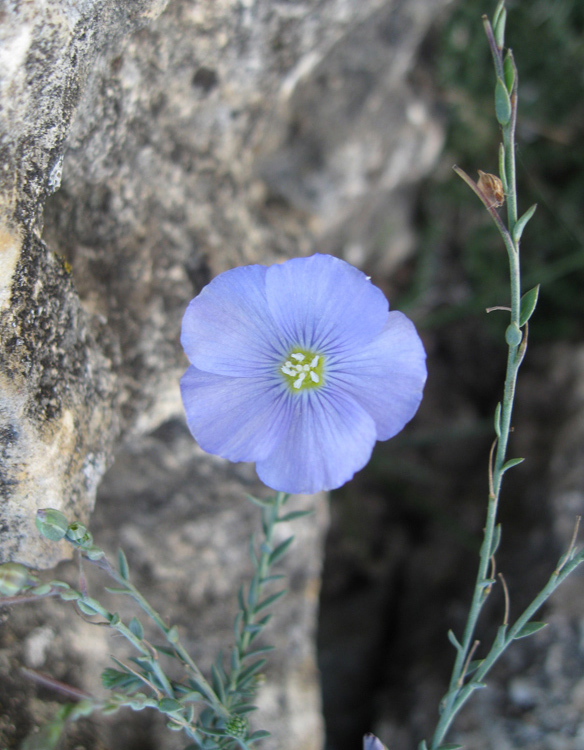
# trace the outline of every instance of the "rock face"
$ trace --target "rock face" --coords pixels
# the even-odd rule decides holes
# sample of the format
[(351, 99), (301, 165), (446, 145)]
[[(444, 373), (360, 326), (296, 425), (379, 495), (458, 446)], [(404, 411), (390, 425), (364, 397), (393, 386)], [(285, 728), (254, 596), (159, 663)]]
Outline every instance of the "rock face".
[[(232, 626), (224, 608), (233, 600), (240, 578), (225, 571), (245, 569), (246, 544), (253, 521), (232, 486), (227, 466), (201, 454), (188, 435), (169, 428), (182, 418), (177, 380), (187, 364), (179, 346), (180, 320), (187, 303), (214, 274), (240, 263), (267, 262), (315, 251), (332, 252), (373, 272), (387, 273), (412, 250), (407, 187), (429, 170), (442, 145), (442, 133), (432, 114), (432, 104), (406, 81), (425, 31), (449, 0), (304, 0), (292, 3), (269, 0), (85, 0), (74, 2), (8, 3), (0, 13), (0, 456), (0, 560), (17, 560), (40, 568), (54, 565), (67, 551), (39, 540), (33, 522), (35, 509), (51, 505), (85, 522), (91, 515), (101, 479), (115, 456), (118, 462), (100, 489), (95, 534), (125, 547), (144, 584), (165, 582), (169, 592), (191, 590), (179, 620), (204, 622), (219, 644)], [(284, 652), (263, 698), (279, 748), (319, 748), (322, 737), (312, 645), (325, 515), (324, 510), (298, 532), (303, 566), (290, 569), (297, 584), (280, 612)], [(43, 606), (44, 626), (59, 632), (53, 648), (84, 640), (54, 606)], [(11, 730), (0, 729), (0, 746), (13, 747), (40, 715), (22, 705)], [(88, 688), (97, 678), (97, 665), (80, 650), (74, 661), (79, 671), (57, 675)], [(202, 568), (187, 539), (208, 540), (208, 590), (189, 570)], [(25, 656), (20, 650), (5, 652), (1, 668), (6, 674)], [(108, 741), (112, 748), (131, 746), (122, 736), (118, 726)], [(26, 633), (26, 616), (12, 617), (16, 635)], [(150, 485), (143, 481), (148, 464), (158, 479)], [(221, 543), (234, 548), (228, 561), (220, 556)], [(97, 636), (93, 641), (98, 654), (109, 648)], [(244, 468), (238, 479), (255, 488)], [(19, 682), (8, 693), (28, 694)], [(204, 511), (223, 497), (220, 511)]]

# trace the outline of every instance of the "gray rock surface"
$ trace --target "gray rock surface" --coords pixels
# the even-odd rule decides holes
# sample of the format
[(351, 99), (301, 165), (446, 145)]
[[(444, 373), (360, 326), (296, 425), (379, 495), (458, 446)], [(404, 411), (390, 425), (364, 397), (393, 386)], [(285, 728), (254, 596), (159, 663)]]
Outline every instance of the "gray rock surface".
[[(99, 497), (92, 528), (103, 546), (124, 546), (140, 581), (151, 587), (157, 603), (189, 631), (202, 664), (207, 665), (215, 646), (229, 638), (235, 593), (247, 564), (245, 539), (254, 525), (234, 481), (253, 488), (249, 466), (233, 468), (202, 454), (175, 420), (183, 418), (177, 382), (187, 363), (179, 347), (180, 321), (188, 300), (216, 273), (242, 263), (269, 262), (317, 250), (336, 253), (374, 273), (387, 273), (412, 250), (408, 188), (429, 169), (443, 142), (428, 91), (417, 91), (408, 80), (422, 36), (449, 0), (305, 0), (293, 3), (268, 0), (47, 2), (7, 3), (0, 16), (0, 146), (3, 164), (0, 179), (0, 482), (0, 557), (47, 568), (68, 553), (39, 539), (33, 524), (35, 508), (51, 505), (85, 522)], [(299, 524), (297, 563), (289, 562), (293, 588), (269, 637), (283, 646), (261, 694), (276, 748), (309, 750), (323, 743), (313, 642), (326, 512), (322, 508), (312, 521)], [(0, 727), (0, 746), (11, 747), (49, 712), (15, 669), (23, 661), (81, 687), (99, 692), (98, 673), (111, 646), (105, 635), (49, 601), (37, 609), (14, 612), (1, 634), (0, 663), (6, 687), (0, 696), (6, 720)], [(137, 721), (111, 719), (102, 730), (90, 725), (77, 738), (86, 748), (170, 748), (175, 740), (140, 714)]]

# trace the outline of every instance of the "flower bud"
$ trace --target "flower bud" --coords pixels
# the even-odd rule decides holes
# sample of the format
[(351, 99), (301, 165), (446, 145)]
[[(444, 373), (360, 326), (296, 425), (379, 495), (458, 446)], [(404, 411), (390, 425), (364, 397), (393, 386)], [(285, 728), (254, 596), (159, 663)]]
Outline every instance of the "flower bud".
[(0, 595), (5, 596), (12, 596), (18, 594), (30, 581), (30, 577), (29, 570), (22, 564), (9, 562), (0, 565)]
[(36, 517), (35, 521), (37, 528), (44, 537), (52, 541), (57, 541), (63, 538), (67, 532), (68, 522), (64, 514), (57, 510), (49, 508), (50, 509), (41, 509), (37, 511)]
[(67, 538), (73, 542), (82, 545), (91, 545), (92, 541), (92, 536), (84, 525), (76, 521), (68, 525), (66, 533)]
[(232, 714), (226, 724), (225, 731), (228, 736), (236, 738), (245, 738), (247, 733), (248, 726), (247, 721), (243, 716)]

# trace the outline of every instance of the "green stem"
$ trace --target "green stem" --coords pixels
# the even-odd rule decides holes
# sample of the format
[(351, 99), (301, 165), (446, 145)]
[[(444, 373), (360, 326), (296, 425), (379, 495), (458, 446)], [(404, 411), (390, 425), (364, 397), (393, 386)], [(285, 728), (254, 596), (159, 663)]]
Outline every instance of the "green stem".
[[(273, 549), (273, 538), (274, 530), (279, 518), (279, 514), (289, 495), (282, 492), (277, 492), (269, 507), (262, 507), (263, 519), (264, 542), (260, 546), (260, 556), (257, 562), (254, 577), (258, 582), (260, 591), (269, 571), (270, 559)], [(256, 611), (245, 611), (243, 615), (243, 626), (236, 644), (241, 659), (244, 657), (250, 645), (254, 633), (244, 627), (255, 624)], [(241, 668), (232, 671), (229, 688), (231, 693), (236, 692), (237, 679), (242, 670)]]
[[(465, 674), (472, 651), (477, 623), (483, 607), (492, 587), (489, 572), (494, 552), (493, 545), (499, 500), (506, 458), (518, 372), (525, 350), (526, 340), (514, 341), (511, 336), (508, 341), (507, 365), (496, 448), (489, 470), (490, 482), (487, 514), (476, 581), (468, 617), (461, 643), (457, 643), (457, 653), (447, 693), (443, 701), (440, 718), (431, 743), (431, 750), (438, 750), (456, 715), (466, 700), (477, 687), (478, 678), (464, 685)], [(469, 177), (461, 170), (455, 169), (481, 199), (497, 225), (508, 253), (510, 273), (510, 301), (511, 305), (509, 329), (520, 331), (521, 282), (520, 278), (519, 245), (512, 240), (513, 229), (517, 221), (517, 208), (515, 162), (515, 130), (517, 109), (516, 82), (511, 97), (511, 117), (509, 123), (502, 128), (505, 158), (503, 162), (504, 172), (501, 176), (507, 189), (508, 228), (504, 226), (499, 216)], [(485, 28), (493, 56), (497, 78), (504, 80), (502, 50), (497, 47), (490, 23), (484, 18)], [(494, 647), (496, 654), (493, 658), (493, 663), (502, 652)]]

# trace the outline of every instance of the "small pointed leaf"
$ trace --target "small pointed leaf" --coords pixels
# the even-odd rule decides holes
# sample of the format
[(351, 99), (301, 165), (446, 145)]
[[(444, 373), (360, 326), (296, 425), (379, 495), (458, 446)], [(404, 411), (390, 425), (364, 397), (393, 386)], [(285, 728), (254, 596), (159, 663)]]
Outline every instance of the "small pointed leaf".
[(286, 552), (294, 540), (294, 536), (291, 536), (283, 542), (276, 547), (271, 553), (268, 560), (268, 565), (271, 566), (280, 559)]
[(287, 589), (284, 589), (269, 596), (257, 604), (255, 611), (256, 613), (268, 607), (279, 599), (287, 593)]
[(138, 639), (142, 640), (144, 636), (144, 632), (143, 627), (139, 620), (133, 616), (128, 625), (129, 629)]
[(512, 236), (514, 243), (518, 244), (520, 240), (525, 227), (529, 221), (533, 216), (537, 207), (537, 204), (533, 204), (518, 220), (513, 229)]
[(297, 511), (292, 511), (277, 519), (277, 523), (291, 521), (296, 519), (314, 514), (314, 508), (309, 510)]
[(222, 681), (218, 669), (214, 663), (211, 667), (211, 671), (213, 688), (222, 703), (226, 703), (226, 698), (225, 694), (224, 685)]
[(259, 507), (271, 509), (273, 506), (273, 500), (268, 501), (257, 498), (249, 494), (246, 494), (245, 497), (251, 502)]
[(502, 79), (498, 78), (495, 89), (495, 108), (497, 120), (502, 126), (506, 126), (509, 122), (511, 118), (511, 103), (508, 91), (506, 86)]
[(504, 76), (506, 85), (510, 95), (513, 91), (515, 83), (516, 75), (516, 71), (514, 62), (513, 57), (509, 51), (504, 60)]
[(447, 636), (450, 642), (455, 648), (458, 652), (459, 651), (463, 648), (462, 647), (452, 630), (448, 630)]
[(492, 540), (490, 553), (490, 557), (493, 557), (497, 551), (500, 544), (502, 531), (501, 524), (497, 524), (494, 530)]
[(496, 407), (495, 411), (494, 420), (494, 426), (497, 437), (500, 437), (501, 433), (501, 408), (502, 410), (501, 402), (499, 402)]
[(540, 285), (538, 285), (522, 295), (520, 306), (520, 327), (524, 326), (526, 322), (530, 319), (535, 309), (538, 299)]
[(520, 630), (518, 634), (514, 636), (514, 639), (520, 639), (531, 635), (536, 633), (547, 626), (547, 623), (541, 622), (533, 621), (528, 623)]
[(501, 473), (505, 472), (509, 469), (522, 463), (525, 459), (523, 458), (515, 458), (513, 459), (509, 459), (509, 460), (505, 462), (501, 469)]
[(118, 551), (118, 566), (121, 577), (125, 580), (129, 580), (129, 568), (126, 556), (121, 547)]

